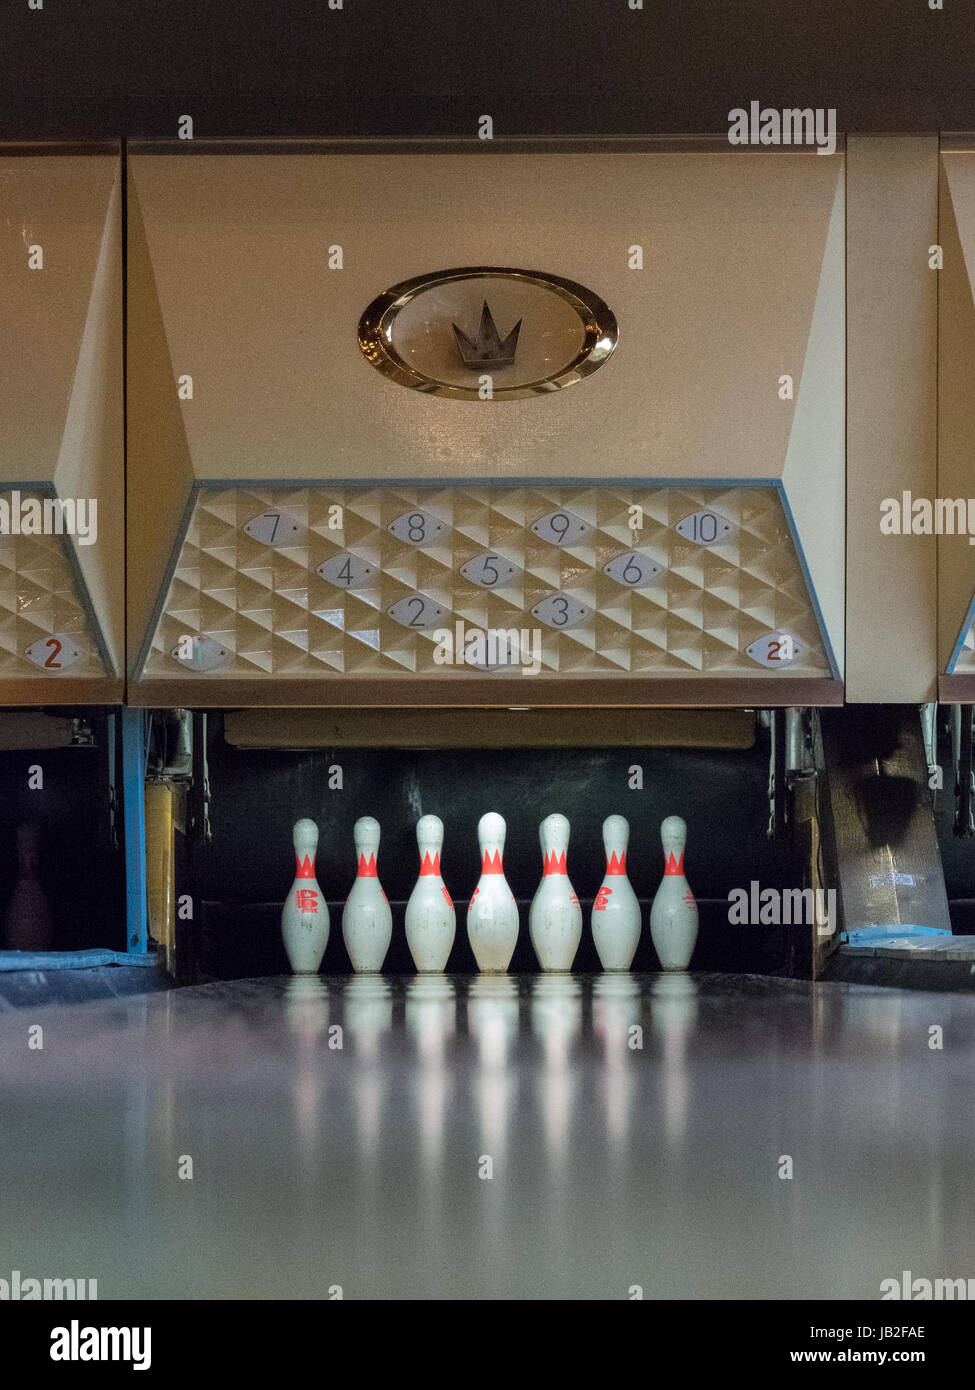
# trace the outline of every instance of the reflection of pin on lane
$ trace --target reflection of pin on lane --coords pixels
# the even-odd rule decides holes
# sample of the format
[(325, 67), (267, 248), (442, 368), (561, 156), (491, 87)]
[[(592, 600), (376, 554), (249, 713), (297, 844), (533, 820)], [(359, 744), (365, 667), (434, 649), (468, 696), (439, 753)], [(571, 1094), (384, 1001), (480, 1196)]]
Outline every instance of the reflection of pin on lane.
[(440, 857), (444, 835), (443, 823), (436, 815), (425, 815), (417, 823), (417, 840), (420, 857), (420, 874), (407, 905), (405, 920), (407, 940), (417, 971), (423, 973), (444, 971), (454, 940), (456, 920), (454, 906), (441, 876)]
[(382, 967), (392, 936), (392, 913), (378, 878), (377, 859), (380, 836), (380, 825), (373, 817), (363, 817), (355, 822), (354, 839), (357, 863), (357, 875), (343, 911), (342, 923), (343, 937), (353, 968), (358, 973), (378, 973)]
[(686, 824), (680, 816), (669, 816), (661, 823), (661, 838), (665, 862), (664, 876), (652, 904), (650, 921), (651, 935), (662, 970), (686, 970), (692, 956), (698, 933), (698, 912), (695, 900), (684, 873), (684, 853), (686, 842)]
[(606, 857), (606, 873), (595, 900), (591, 920), (594, 943), (604, 971), (629, 971), (639, 940), (642, 922), (640, 906), (627, 875), (626, 866), (629, 826), (625, 818), (619, 815), (611, 815), (603, 822), (603, 840)]
[(581, 939), (582, 927), (582, 911), (567, 874), (567, 852), (570, 827), (566, 816), (555, 814), (547, 817), (540, 825), (539, 835), (543, 858), (543, 875), (531, 905), (529, 917), (530, 935), (541, 968), (545, 971), (570, 971)]
[(330, 922), (327, 906), (315, 875), (315, 861), (319, 837), (317, 825), (309, 819), (300, 819), (293, 828), (293, 842), (296, 859), (296, 876), (282, 912), (282, 939), (294, 974), (317, 974), (328, 941)]
[(40, 827), (33, 823), (26, 823), (17, 827), (16, 835), (18, 876), (6, 908), (3, 925), (3, 945), (12, 950), (43, 951), (50, 949), (53, 932), (53, 920), (50, 906), (39, 881)]
[(517, 904), (504, 876), (502, 864), (506, 830), (505, 820), (498, 813), (490, 812), (482, 816), (478, 825), (478, 839), (481, 857), (482, 873), (469, 905), (467, 916), (468, 936), (479, 970), (484, 973), (502, 973), (507, 971), (517, 942), (519, 927), (519, 916)]

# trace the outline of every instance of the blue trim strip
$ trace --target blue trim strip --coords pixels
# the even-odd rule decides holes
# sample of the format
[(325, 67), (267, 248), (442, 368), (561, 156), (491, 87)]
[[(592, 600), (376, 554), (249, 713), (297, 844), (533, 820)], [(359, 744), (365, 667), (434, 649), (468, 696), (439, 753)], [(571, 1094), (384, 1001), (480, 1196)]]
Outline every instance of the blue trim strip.
[(881, 947), (906, 941), (936, 937), (951, 938), (952, 933), (949, 929), (935, 928), (914, 924), (889, 923), (891, 924), (876, 924), (841, 933), (841, 942), (853, 946)]
[(100, 968), (110, 966), (153, 967), (156, 963), (155, 955), (150, 953), (131, 953), (114, 951), (109, 949), (90, 948), (76, 951), (58, 952), (0, 951), (0, 973)]
[(124, 708), (119, 711), (121, 719), (126, 901), (126, 947), (129, 952), (148, 953), (146, 836), (144, 790), (146, 763), (146, 718), (143, 710)]
[(975, 596), (968, 609), (960, 632), (947, 665), (946, 674), (953, 674), (957, 663), (963, 650), (965, 637), (975, 619)]

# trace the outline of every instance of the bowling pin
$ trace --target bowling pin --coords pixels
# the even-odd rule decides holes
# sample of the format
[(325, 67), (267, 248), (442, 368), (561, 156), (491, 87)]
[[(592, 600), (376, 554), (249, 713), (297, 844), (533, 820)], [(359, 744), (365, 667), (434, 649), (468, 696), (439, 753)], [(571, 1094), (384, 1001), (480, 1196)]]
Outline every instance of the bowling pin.
[(502, 863), (507, 823), (500, 814), (489, 812), (482, 816), (478, 824), (478, 840), (481, 857), (482, 873), (469, 905), (467, 915), (467, 933), (479, 970), (483, 973), (503, 973), (507, 971), (517, 942), (519, 927), (519, 914), (517, 904), (504, 875)]
[(684, 853), (686, 841), (686, 823), (680, 816), (669, 816), (661, 823), (661, 838), (665, 861), (664, 876), (652, 904), (650, 920), (651, 937), (663, 970), (686, 970), (692, 956), (698, 933), (698, 909), (692, 892), (684, 875)]
[(343, 938), (354, 970), (358, 973), (380, 973), (390, 943), (392, 932), (392, 916), (389, 904), (379, 882), (377, 868), (377, 856), (380, 839), (380, 825), (373, 817), (362, 817), (354, 825), (354, 840), (357, 862), (357, 875), (343, 910), (342, 924)]
[(531, 905), (529, 917), (530, 937), (542, 971), (570, 971), (581, 939), (582, 929), (582, 911), (567, 874), (566, 858), (570, 827), (564, 815), (552, 814), (540, 824), (539, 835), (543, 858), (543, 875)]
[(18, 825), (16, 833), (18, 876), (6, 909), (3, 926), (3, 942), (7, 949), (40, 952), (50, 949), (53, 932), (53, 923), (50, 905), (39, 881), (38, 870), (40, 827), (32, 823)]
[(407, 940), (417, 971), (421, 973), (443, 972), (455, 937), (456, 917), (454, 905), (441, 876), (440, 857), (444, 833), (443, 822), (436, 815), (425, 815), (418, 821), (416, 831), (421, 863), (419, 877), (406, 907), (405, 922)]
[(296, 877), (283, 908), (281, 924), (282, 936), (292, 971), (296, 975), (317, 974), (328, 941), (330, 920), (324, 896), (316, 878), (315, 863), (319, 834), (317, 825), (311, 819), (299, 819), (293, 827), (293, 842), (296, 859)]
[(606, 859), (606, 874), (595, 899), (591, 920), (594, 943), (604, 971), (629, 971), (640, 937), (642, 922), (640, 905), (627, 876), (626, 866), (629, 826), (625, 818), (619, 815), (611, 815), (604, 820), (602, 830)]

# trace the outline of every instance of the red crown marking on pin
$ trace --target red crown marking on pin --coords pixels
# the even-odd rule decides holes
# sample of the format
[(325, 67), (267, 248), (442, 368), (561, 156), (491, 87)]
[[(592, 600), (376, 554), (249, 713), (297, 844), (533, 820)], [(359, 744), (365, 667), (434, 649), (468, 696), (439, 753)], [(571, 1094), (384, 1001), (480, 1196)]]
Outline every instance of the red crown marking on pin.
[(603, 884), (599, 889), (594, 904), (594, 911), (602, 911), (606, 909), (613, 891), (611, 888)]
[(423, 856), (420, 869), (420, 876), (440, 876), (441, 872), (439, 851), (434, 853), (432, 860), (429, 851), (426, 851)]
[(299, 858), (296, 854), (296, 878), (315, 878), (314, 856), (306, 855), (304, 859)]
[(359, 856), (357, 872), (357, 877), (378, 877), (375, 854), (371, 852), (367, 858), (363, 853)]
[(552, 875), (563, 875), (567, 874), (566, 859), (566, 853), (564, 849), (558, 856), (554, 851), (547, 852), (543, 857), (543, 876)]
[(442, 884), (441, 889), (444, 897), (448, 905), (453, 909), (453, 903), (446, 886)]
[(624, 850), (618, 855), (616, 851), (613, 851), (608, 858), (606, 871), (607, 875), (624, 875), (626, 872), (626, 851)]
[(682, 852), (679, 858), (672, 853), (666, 856), (665, 869), (665, 876), (670, 875), (683, 875), (684, 871), (683, 866), (683, 861), (684, 857)]
[(484, 853), (482, 863), (482, 874), (503, 874), (501, 854), (499, 850), (494, 850), (493, 855), (487, 852)]

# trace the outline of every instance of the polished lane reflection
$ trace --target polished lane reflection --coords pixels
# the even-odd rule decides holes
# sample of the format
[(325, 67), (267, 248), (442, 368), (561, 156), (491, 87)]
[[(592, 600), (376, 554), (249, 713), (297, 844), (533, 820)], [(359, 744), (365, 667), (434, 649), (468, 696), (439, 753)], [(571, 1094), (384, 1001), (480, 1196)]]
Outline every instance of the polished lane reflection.
[[(0, 1018), (0, 1276), (96, 1278), (100, 1297), (495, 1298), (878, 1297), (884, 1277), (969, 1277), (975, 1223), (967, 1197), (975, 1118), (975, 1000), (968, 997), (740, 976), (551, 974), (532, 977), (305, 978), (235, 981), (101, 1004), (19, 1011)], [(43, 1027), (43, 1048), (28, 1047), (28, 1029)]]

